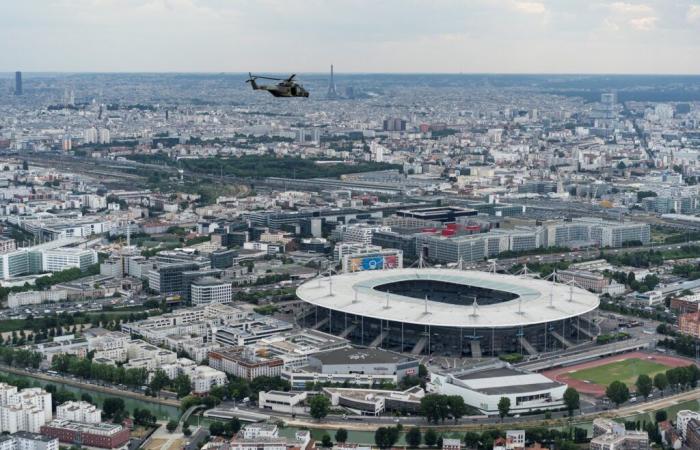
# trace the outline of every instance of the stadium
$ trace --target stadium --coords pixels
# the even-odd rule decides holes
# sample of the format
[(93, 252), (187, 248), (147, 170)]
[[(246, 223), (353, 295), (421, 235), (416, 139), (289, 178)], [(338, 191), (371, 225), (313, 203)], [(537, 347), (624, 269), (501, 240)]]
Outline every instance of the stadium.
[(593, 318), (599, 305), (598, 296), (575, 286), (521, 276), (440, 268), (371, 270), (316, 278), (298, 286), (297, 295), (307, 306), (300, 318), (302, 325), (351, 339), (355, 344), (417, 354), (482, 357), (510, 353), (533, 354), (563, 349), (594, 338), (597, 333)]

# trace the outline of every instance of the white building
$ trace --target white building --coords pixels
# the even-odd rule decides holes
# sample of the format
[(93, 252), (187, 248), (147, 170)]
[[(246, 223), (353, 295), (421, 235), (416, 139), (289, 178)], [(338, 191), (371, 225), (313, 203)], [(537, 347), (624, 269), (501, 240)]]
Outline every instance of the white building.
[(686, 441), (687, 427), (689, 422), (693, 419), (700, 420), (700, 412), (693, 411), (689, 410), (682, 410), (677, 412), (676, 423), (677, 427), (682, 437), (683, 441)]
[(33, 291), (10, 293), (7, 300), (9, 308), (14, 308), (22, 306), (40, 304), (47, 302), (57, 302), (67, 300), (67, 290), (47, 290), (45, 291)]
[(258, 404), (260, 408), (267, 409), (274, 411), (292, 414), (296, 412), (299, 405), (306, 401), (307, 397), (307, 391), (292, 391), (288, 392), (284, 391), (270, 391), (268, 392), (260, 391), (258, 395)]
[(0, 431), (6, 431), (10, 433), (14, 433), (18, 431), (29, 431), (35, 433), (39, 432), (41, 426), (52, 419), (52, 409), (51, 394), (40, 388), (28, 388), (18, 391), (17, 387), (4, 383), (0, 383)]
[(92, 404), (84, 401), (69, 401), (57, 406), (56, 411), (56, 417), (59, 419), (85, 423), (102, 423), (101, 410)]
[(505, 364), (494, 364), (492, 367), (453, 373), (431, 373), (431, 380), (427, 387), (427, 391), (448, 395), (459, 395), (464, 398), (466, 404), (478, 409), (485, 414), (494, 415), (498, 414), (498, 403), (503, 396), (510, 399), (512, 413), (521, 413), (539, 410), (557, 409), (564, 407), (563, 396), (567, 385), (548, 378), (541, 374), (527, 372), (515, 369)]
[(232, 300), (232, 286), (230, 282), (226, 282), (212, 277), (203, 277), (196, 280), (191, 284), (191, 300), (193, 306), (199, 306), (214, 303), (230, 303)]
[(195, 394), (207, 394), (214, 386), (223, 386), (227, 381), (227, 375), (223, 371), (217, 370), (208, 366), (194, 366), (188, 371), (184, 371), (190, 376), (192, 391)]
[(347, 226), (342, 232), (342, 237), (344, 242), (354, 242), (369, 245), (372, 243), (372, 236), (374, 232), (383, 231), (391, 231), (391, 227), (387, 226), (377, 226), (357, 225), (355, 226)]
[(43, 251), (42, 266), (43, 271), (55, 272), (71, 268), (78, 268), (85, 271), (89, 266), (98, 263), (97, 253), (95, 250), (70, 247), (65, 247), (56, 249)]
[(59, 450), (59, 439), (36, 433), (20, 431), (10, 435), (4, 435), (0, 436), (0, 450)]

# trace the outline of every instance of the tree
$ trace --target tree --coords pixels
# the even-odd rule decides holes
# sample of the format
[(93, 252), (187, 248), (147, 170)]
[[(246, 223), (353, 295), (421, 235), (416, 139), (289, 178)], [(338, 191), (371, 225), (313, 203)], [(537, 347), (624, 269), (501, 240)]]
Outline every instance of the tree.
[(422, 435), (420, 429), (417, 427), (413, 427), (408, 430), (405, 436), (405, 440), (409, 447), (413, 447), (416, 448), (420, 446), (422, 439)]
[(447, 401), (450, 415), (454, 418), (455, 424), (462, 417), (466, 414), (467, 410), (463, 397), (459, 395), (447, 396)]
[(150, 410), (144, 408), (144, 409), (135, 408), (133, 413), (134, 419), (134, 423), (138, 425), (152, 426), (156, 424), (157, 418), (152, 414)]
[(388, 444), (389, 439), (388, 434), (388, 429), (385, 427), (380, 427), (376, 429), (374, 437), (375, 443), (380, 449), (383, 449), (391, 447)]
[(509, 398), (507, 397), (501, 397), (498, 403), (499, 417), (500, 415), (501, 420), (503, 420), (503, 418), (507, 416), (510, 410), (511, 403)]
[(91, 395), (87, 393), (82, 393), (81, 396), (81, 400), (85, 402), (93, 404), (93, 400)]
[(420, 406), (420, 412), (425, 417), (428, 422), (437, 423), (441, 420), (444, 421), (449, 414), (450, 407), (449, 405), (447, 396), (436, 394), (428, 394), (421, 399)]
[[(167, 431), (171, 433), (175, 431), (177, 429), (178, 423), (178, 422), (174, 420), (170, 420), (166, 425), (166, 427)], [(211, 433), (211, 425), (210, 427), (210, 431)], [(210, 434), (214, 435), (214, 433), (212, 433)], [(219, 422), (215, 422), (213, 423), (217, 423)]]
[(645, 374), (640, 374), (635, 383), (637, 394), (644, 396), (645, 401), (651, 393), (653, 388), (653, 381), (649, 376)]
[(154, 374), (149, 386), (152, 391), (155, 392), (156, 396), (159, 395), (160, 391), (170, 383), (170, 380), (165, 372), (161, 369), (157, 369)]
[(623, 382), (615, 380), (609, 385), (606, 390), (606, 396), (617, 406), (627, 401), (630, 397), (629, 390)]
[(655, 412), (655, 420), (657, 423), (662, 422), (667, 420), (668, 418), (667, 412), (664, 410), (659, 410)]
[(310, 415), (315, 419), (320, 420), (327, 416), (330, 408), (330, 402), (328, 398), (322, 395), (316, 395), (309, 401), (310, 411)]
[(464, 438), (465, 446), (469, 448), (476, 448), (479, 444), (480, 439), (480, 435), (478, 433), (474, 432), (467, 432)]
[(327, 448), (331, 448), (333, 445), (333, 443), (330, 436), (326, 433), (323, 434), (321, 442), (322, 447)]
[(192, 432), (188, 425), (186, 424), (183, 428), (183, 432), (184, 436), (188, 437), (191, 436)]
[(335, 441), (339, 443), (344, 443), (346, 442), (348, 437), (348, 433), (346, 429), (342, 428), (339, 428), (336, 432), (334, 438), (335, 436)]
[(225, 434), (225, 430), (224, 425), (222, 422), (214, 421), (209, 426), (209, 433), (213, 436), (221, 436)]
[(578, 391), (574, 388), (568, 387), (563, 395), (563, 399), (568, 411), (569, 416), (573, 416), (574, 411), (580, 407), (580, 397)]
[(125, 411), (125, 405), (123, 399), (114, 397), (109, 397), (104, 400), (102, 408), (104, 414), (106, 418), (114, 418), (116, 414)]
[(239, 432), (241, 428), (241, 423), (238, 417), (234, 417), (233, 419), (225, 423), (224, 426), (225, 434), (228, 436), (233, 436)]
[(172, 386), (175, 391), (178, 398), (185, 397), (190, 394), (191, 390), (191, 381), (189, 376), (185, 374), (180, 374), (172, 381)]
[(659, 373), (654, 376), (653, 383), (654, 387), (656, 387), (663, 395), (663, 391), (668, 387), (668, 380), (665, 374), (666, 373)]
[(424, 437), (424, 441), (427, 446), (432, 447), (436, 445), (438, 437), (437, 433), (432, 429), (430, 429), (425, 432)]

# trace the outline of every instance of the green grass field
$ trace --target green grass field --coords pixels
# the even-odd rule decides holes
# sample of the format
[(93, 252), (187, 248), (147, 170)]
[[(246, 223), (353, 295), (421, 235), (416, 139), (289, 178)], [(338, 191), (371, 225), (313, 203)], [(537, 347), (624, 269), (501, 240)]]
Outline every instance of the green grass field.
[(664, 365), (653, 361), (645, 360), (636, 358), (632, 358), (596, 367), (580, 370), (569, 374), (570, 377), (579, 380), (586, 381), (603, 386), (607, 386), (617, 380), (624, 382), (629, 386), (633, 386), (638, 376), (642, 374), (646, 374), (653, 378), (655, 374), (667, 371), (670, 367)]

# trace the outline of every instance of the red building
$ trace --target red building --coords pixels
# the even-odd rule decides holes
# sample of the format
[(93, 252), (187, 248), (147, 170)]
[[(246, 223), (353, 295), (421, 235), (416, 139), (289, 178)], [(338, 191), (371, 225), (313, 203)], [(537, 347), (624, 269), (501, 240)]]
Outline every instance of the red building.
[(90, 424), (57, 419), (41, 427), (40, 432), (45, 435), (59, 439), (61, 443), (103, 448), (109, 449), (122, 447), (129, 442), (129, 430), (120, 425), (104, 423)]
[(692, 313), (682, 314), (678, 316), (679, 330), (682, 334), (684, 334), (695, 337), (696, 338), (700, 337), (700, 313), (696, 312)]

